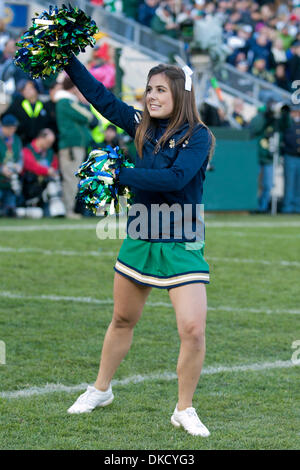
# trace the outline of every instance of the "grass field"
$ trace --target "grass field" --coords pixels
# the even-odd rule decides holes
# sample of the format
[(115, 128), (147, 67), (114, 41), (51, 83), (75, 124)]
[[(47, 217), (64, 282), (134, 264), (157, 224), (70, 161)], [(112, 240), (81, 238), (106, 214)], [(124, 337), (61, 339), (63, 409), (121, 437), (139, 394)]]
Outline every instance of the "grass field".
[(132, 348), (116, 374), (114, 388), (115, 400), (111, 406), (86, 415), (68, 415), (66, 411), (81, 390), (95, 379), (102, 342), (112, 311), (113, 266), (121, 240), (97, 240), (94, 218), (78, 222), (59, 220), (0, 220), (0, 339), (6, 345), (6, 363), (0, 366), (0, 449), (7, 449), (256, 449), (300, 449), (299, 365), (291, 359), (300, 356), (291, 345), (300, 339), (300, 217), (219, 216), (206, 215), (206, 257), (211, 267), (211, 283), (208, 287), (207, 351), (203, 373), (193, 402), (200, 416), (212, 433), (208, 439), (193, 437), (169, 424), (177, 398), (176, 365), (179, 343), (174, 315), (166, 292), (158, 289), (152, 291), (136, 331)]

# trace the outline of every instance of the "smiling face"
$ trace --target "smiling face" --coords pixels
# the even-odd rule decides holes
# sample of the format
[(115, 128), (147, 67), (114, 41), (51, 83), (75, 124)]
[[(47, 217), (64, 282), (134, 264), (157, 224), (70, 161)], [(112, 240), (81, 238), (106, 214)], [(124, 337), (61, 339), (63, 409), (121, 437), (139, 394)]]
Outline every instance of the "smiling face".
[(170, 86), (167, 78), (164, 73), (159, 73), (152, 76), (149, 81), (146, 90), (146, 106), (151, 118), (164, 119), (169, 118), (171, 115), (174, 107), (173, 98)]

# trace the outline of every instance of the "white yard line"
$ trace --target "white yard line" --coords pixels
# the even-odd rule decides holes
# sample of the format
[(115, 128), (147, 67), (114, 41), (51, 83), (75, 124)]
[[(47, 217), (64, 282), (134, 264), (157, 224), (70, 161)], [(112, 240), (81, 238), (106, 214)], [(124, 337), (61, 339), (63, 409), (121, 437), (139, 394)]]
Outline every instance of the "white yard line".
[[(113, 305), (113, 299), (109, 298), (105, 299), (100, 299), (89, 297), (60, 296), (56, 295), (27, 295), (14, 292), (4, 291), (0, 291), (0, 297), (11, 299), (19, 299), (29, 301), (31, 300), (54, 301), (62, 302), (63, 301), (79, 303), (84, 303), (100, 305)], [(245, 308), (225, 306), (208, 306), (208, 310), (217, 311), (226, 311), (235, 313), (244, 312), (263, 314), (285, 314), (300, 315), (300, 309), (269, 309), (268, 307), (260, 308), (253, 308), (249, 307)], [(172, 305), (168, 302), (159, 301), (157, 302), (146, 302), (146, 306), (155, 308), (162, 307), (173, 309)]]
[[(22, 247), (16, 248), (10, 247), (0, 246), (0, 253), (35, 253), (52, 256), (52, 255), (65, 256), (74, 256), (78, 257), (87, 256), (92, 256), (97, 257), (106, 256), (117, 257), (118, 253), (117, 251), (86, 251), (64, 250), (49, 250), (40, 248), (28, 247)], [(207, 261), (227, 262), (256, 264), (290, 266), (300, 267), (300, 261), (278, 260), (268, 260), (244, 258), (222, 257), (213, 257), (207, 256)]]
[(298, 221), (286, 221), (275, 219), (277, 220), (269, 221), (253, 222), (249, 222), (249, 218), (247, 221), (231, 222), (216, 222), (218, 221), (213, 222), (205, 221), (205, 225), (208, 227), (217, 228), (227, 228), (225, 227), (234, 228), (269, 228), (288, 227), (286, 228), (300, 227), (300, 217)]
[[(57, 392), (71, 393), (78, 392), (85, 390), (88, 384), (86, 383), (81, 383), (81, 384), (69, 386), (62, 384), (47, 384), (43, 386), (38, 386), (17, 390), (0, 392), (0, 398), (11, 399), (24, 398), (39, 395), (51, 394)], [(289, 360), (287, 361), (282, 361), (278, 361), (230, 366), (213, 366), (202, 369), (202, 375), (210, 375), (222, 373), (230, 373), (254, 371), (261, 371), (275, 369), (296, 367), (296, 365)], [(167, 372), (144, 375), (137, 375), (118, 380), (112, 380), (112, 386), (118, 386), (151, 381), (165, 381), (176, 380), (177, 376), (175, 373)]]
[(38, 231), (54, 231), (59, 230), (57, 231), (70, 230), (96, 230), (96, 223), (92, 224), (52, 224), (34, 225), (14, 226), (16, 225), (8, 226), (0, 226), (0, 232), (5, 232), (10, 231), (15, 232)]
[(232, 263), (230, 262), (237, 263), (262, 264), (266, 265), (287, 266), (291, 266), (300, 267), (300, 263), (299, 261), (277, 260), (271, 260), (273, 261), (268, 260), (244, 258), (222, 257), (211, 257), (207, 256), (206, 259), (209, 261), (225, 262)]
[(22, 247), (16, 248), (10, 247), (0, 246), (0, 253), (35, 253), (52, 256), (52, 255), (67, 256), (77, 256), (75, 257), (84, 256), (93, 256), (98, 257), (103, 255), (108, 256), (117, 256), (117, 252), (109, 251), (85, 251), (63, 250), (51, 250), (39, 248), (27, 247)]
[[(255, 231), (250, 231), (248, 230), (243, 232), (232, 230), (230, 232), (231, 237), (233, 235), (241, 237), (243, 237), (256, 236), (254, 237), (262, 236), (268, 239), (271, 238), (278, 238), (284, 241), (284, 240), (289, 239), (296, 239), (300, 238), (300, 234), (298, 233), (291, 234), (281, 233), (268, 233), (266, 237), (266, 232), (262, 231), (259, 232)], [(219, 235), (223, 236), (223, 234), (219, 232)]]

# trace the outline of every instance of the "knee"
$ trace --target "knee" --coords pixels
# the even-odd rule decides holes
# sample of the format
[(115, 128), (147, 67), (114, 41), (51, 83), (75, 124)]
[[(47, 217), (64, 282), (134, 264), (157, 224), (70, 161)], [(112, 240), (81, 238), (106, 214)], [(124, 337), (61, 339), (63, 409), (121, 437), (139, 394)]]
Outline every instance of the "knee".
[(188, 322), (180, 329), (179, 334), (181, 341), (182, 342), (189, 343), (189, 344), (197, 349), (201, 349), (205, 348), (205, 325), (202, 325), (197, 322)]
[(133, 329), (137, 321), (131, 317), (131, 315), (129, 315), (125, 312), (115, 311), (114, 312), (112, 320), (112, 325), (113, 327), (118, 329), (122, 329), (126, 328), (127, 329)]

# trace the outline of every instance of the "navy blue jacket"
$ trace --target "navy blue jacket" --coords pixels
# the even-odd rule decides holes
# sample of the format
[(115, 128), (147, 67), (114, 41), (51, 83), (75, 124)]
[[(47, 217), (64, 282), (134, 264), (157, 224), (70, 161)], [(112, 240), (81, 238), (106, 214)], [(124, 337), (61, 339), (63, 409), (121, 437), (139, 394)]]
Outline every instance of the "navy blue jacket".
[[(155, 154), (154, 150), (156, 143), (166, 130), (169, 121), (158, 119), (152, 140), (146, 140), (143, 149), (143, 158), (136, 157), (136, 168), (122, 168), (118, 179), (121, 184), (131, 187), (135, 195), (134, 205), (129, 213), (128, 232), (132, 237), (131, 227), (135, 227), (131, 223), (140, 219), (142, 228), (139, 238), (151, 241), (193, 241), (203, 239), (203, 223), (200, 219), (198, 210), (202, 200), (203, 184), (212, 140), (211, 135), (207, 128), (201, 124), (197, 124), (190, 138), (182, 144), (175, 145), (186, 133), (189, 127), (188, 123), (184, 124), (159, 151)], [(84, 66), (74, 56), (65, 70), (84, 96), (102, 115), (117, 126), (123, 128), (133, 139), (141, 117), (141, 112), (128, 105), (117, 98), (90, 74)], [(157, 216), (162, 204), (164, 209), (174, 205), (175, 212), (170, 213), (170, 230), (164, 226), (161, 220), (157, 224)], [(146, 218), (136, 210), (145, 206), (147, 214)], [(179, 221), (180, 209), (182, 215)]]

